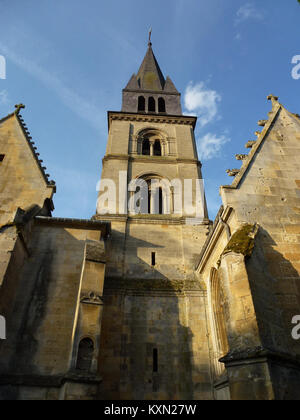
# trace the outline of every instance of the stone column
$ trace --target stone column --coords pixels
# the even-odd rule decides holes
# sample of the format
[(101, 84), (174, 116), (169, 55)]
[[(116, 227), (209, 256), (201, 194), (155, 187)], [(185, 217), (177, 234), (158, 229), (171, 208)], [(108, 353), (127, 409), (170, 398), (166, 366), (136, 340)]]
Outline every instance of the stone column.
[(150, 140), (150, 156), (153, 156), (154, 154), (154, 141), (152, 140)]

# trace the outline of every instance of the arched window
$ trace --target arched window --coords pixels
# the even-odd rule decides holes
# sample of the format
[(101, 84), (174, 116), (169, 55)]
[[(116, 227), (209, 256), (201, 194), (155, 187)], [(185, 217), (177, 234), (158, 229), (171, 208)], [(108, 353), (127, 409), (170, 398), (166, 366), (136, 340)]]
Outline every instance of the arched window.
[(172, 186), (170, 181), (156, 174), (149, 174), (136, 179), (135, 185), (132, 185), (131, 194), (129, 202), (130, 206), (129, 212), (135, 214), (171, 214), (172, 204)]
[(94, 345), (93, 341), (89, 338), (85, 338), (80, 341), (79, 345), (77, 358), (76, 369), (82, 371), (89, 372), (91, 368), (94, 351)]
[(159, 98), (158, 101), (158, 107), (159, 113), (166, 113), (166, 109), (165, 100), (163, 98)]
[[(140, 155), (143, 154), (154, 156), (168, 156), (170, 153), (170, 147), (169, 140), (166, 134), (160, 130), (153, 128), (147, 128), (142, 130), (134, 136), (133, 140), (134, 140), (132, 147), (132, 152)], [(149, 143), (145, 141), (148, 139)]]
[(224, 367), (219, 361), (219, 359), (226, 355), (229, 350), (226, 327), (225, 318), (225, 301), (223, 289), (222, 289), (218, 272), (215, 268), (213, 268), (211, 274), (210, 292), (211, 298), (211, 307), (213, 327), (214, 338), (215, 362), (215, 366), (216, 374), (219, 375), (224, 371)]
[(153, 152), (154, 156), (161, 156), (162, 154), (161, 148), (161, 144), (160, 140), (155, 140), (154, 145)]
[(146, 102), (144, 97), (142, 96), (141, 95), (138, 99), (138, 112), (145, 112)]
[(149, 139), (144, 139), (142, 145), (142, 154), (145, 155), (150, 155), (150, 144)]
[(155, 181), (153, 184), (151, 179), (150, 178), (147, 182), (148, 186), (148, 213), (151, 214), (164, 214), (164, 205), (163, 200), (164, 198), (163, 191), (162, 187), (157, 187), (156, 182), (157, 181), (158, 183), (158, 180), (152, 180)]
[(153, 97), (149, 97), (148, 104), (148, 112), (156, 112), (156, 105), (155, 101)]

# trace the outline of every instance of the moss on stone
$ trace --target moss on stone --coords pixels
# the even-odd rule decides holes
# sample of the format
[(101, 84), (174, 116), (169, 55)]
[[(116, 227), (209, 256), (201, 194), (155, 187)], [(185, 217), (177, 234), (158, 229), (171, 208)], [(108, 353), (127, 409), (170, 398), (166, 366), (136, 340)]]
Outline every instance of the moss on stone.
[(125, 279), (120, 278), (118, 279), (113, 279), (106, 282), (105, 287), (109, 289), (134, 290), (143, 292), (144, 291), (171, 291), (180, 293), (186, 290), (194, 290), (198, 291), (201, 290), (200, 284), (194, 280), (178, 280), (156, 279), (149, 279), (135, 280)]
[(236, 254), (241, 254), (248, 257), (251, 256), (254, 246), (254, 242), (256, 234), (258, 230), (256, 224), (252, 225), (253, 224), (247, 224), (242, 226), (238, 231), (234, 233), (225, 249), (224, 250), (222, 255), (225, 255), (231, 252), (238, 253)]

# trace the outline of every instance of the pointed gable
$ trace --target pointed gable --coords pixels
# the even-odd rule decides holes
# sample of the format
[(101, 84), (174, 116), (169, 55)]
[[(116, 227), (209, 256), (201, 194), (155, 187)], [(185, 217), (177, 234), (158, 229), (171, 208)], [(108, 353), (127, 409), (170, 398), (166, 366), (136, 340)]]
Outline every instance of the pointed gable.
[(49, 180), (38, 154), (28, 130), (22, 118), (19, 114), (20, 109), (18, 107), (17, 111), (0, 120), (0, 154), (4, 157), (0, 165), (0, 226), (12, 222), (18, 208), (25, 209), (31, 206), (36, 205), (42, 208), (44, 207), (46, 200), (51, 200), (56, 188), (54, 182)]
[(136, 74), (133, 74), (127, 85), (125, 89), (130, 90), (137, 90), (139, 89), (139, 85), (138, 83)]
[(164, 88), (164, 91), (167, 93), (179, 93), (170, 77), (168, 76), (167, 76)]
[[(263, 163), (270, 163), (272, 154), (275, 162), (275, 156), (283, 155), (287, 161), (288, 158), (285, 155), (285, 149), (288, 150), (287, 156), (293, 156), (292, 150), (295, 148), (295, 153), (298, 152), (297, 147), (300, 151), (299, 137), (300, 127), (300, 117), (288, 111), (283, 105), (278, 102), (278, 97), (269, 94), (268, 100), (272, 101), (272, 109), (267, 120), (259, 120), (258, 125), (264, 128), (263, 130), (254, 132), (258, 139), (250, 141), (244, 146), (250, 150), (249, 155), (239, 154), (236, 155), (237, 160), (242, 161), (242, 167), (239, 169), (228, 170), (227, 172), (230, 176), (234, 176), (233, 184), (221, 186), (223, 190), (234, 189), (239, 189), (248, 176), (260, 178), (260, 174), (264, 172), (263, 168), (258, 168), (257, 162), (262, 159)], [(281, 166), (277, 162), (277, 167)], [(275, 170), (275, 177), (277, 172)]]

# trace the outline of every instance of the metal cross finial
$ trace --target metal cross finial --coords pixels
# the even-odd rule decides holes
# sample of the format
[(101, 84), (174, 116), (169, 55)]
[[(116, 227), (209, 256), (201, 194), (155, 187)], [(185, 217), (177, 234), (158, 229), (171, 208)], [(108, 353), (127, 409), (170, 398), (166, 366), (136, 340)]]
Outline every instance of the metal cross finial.
[(20, 111), (25, 108), (25, 105), (21, 104), (17, 104), (16, 106), (15, 104), (16, 111), (15, 109), (15, 114), (18, 115), (19, 115)]
[(152, 27), (150, 27), (149, 32), (149, 40), (148, 45), (152, 45), (151, 41), (152, 31)]

